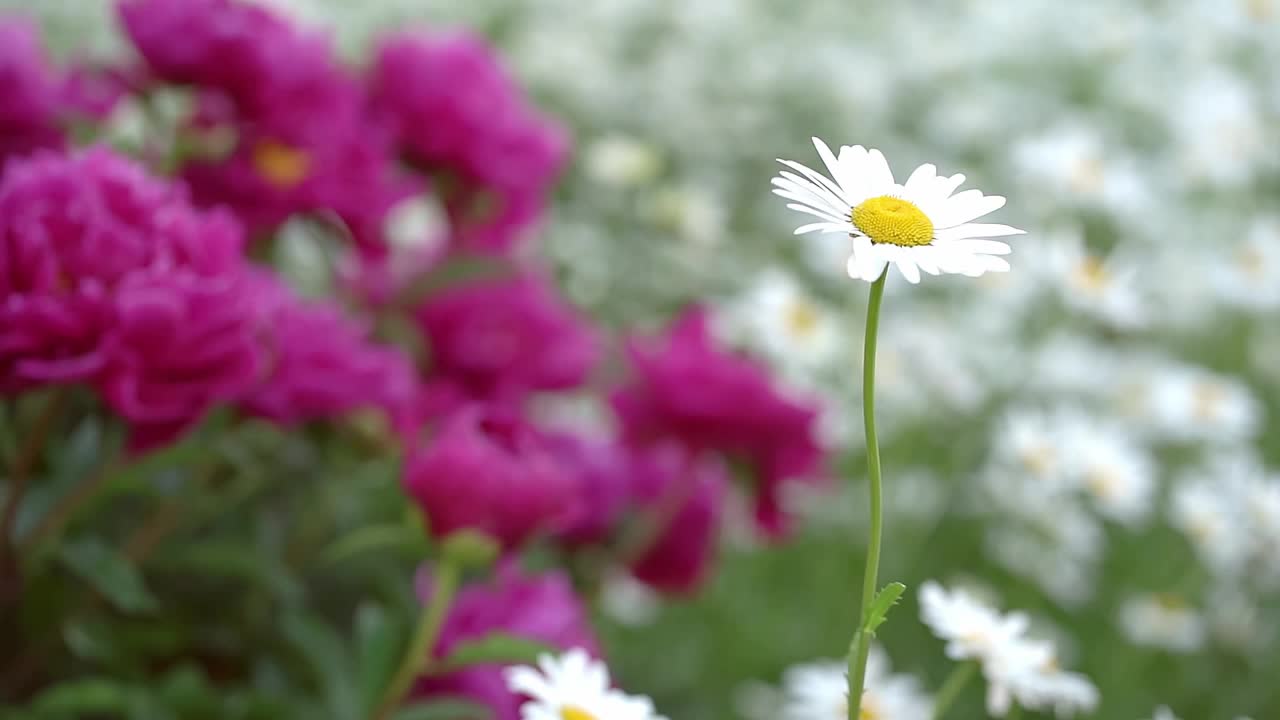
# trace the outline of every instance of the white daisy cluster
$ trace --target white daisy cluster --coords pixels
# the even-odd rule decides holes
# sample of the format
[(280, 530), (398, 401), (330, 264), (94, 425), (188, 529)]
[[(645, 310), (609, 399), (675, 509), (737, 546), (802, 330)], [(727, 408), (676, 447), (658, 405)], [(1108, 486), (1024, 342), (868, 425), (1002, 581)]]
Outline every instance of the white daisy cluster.
[[(780, 711), (781, 720), (844, 720), (848, 715), (847, 662), (831, 660), (791, 667), (784, 673)], [(867, 665), (866, 686), (860, 707), (860, 720), (929, 720), (933, 715), (933, 700), (921, 690), (918, 680), (914, 676), (892, 673), (888, 657), (881, 648), (873, 646)]]
[(952, 660), (978, 662), (987, 683), (987, 711), (998, 718), (1007, 715), (1014, 704), (1034, 710), (1053, 710), (1058, 717), (1068, 717), (1081, 712), (1091, 712), (1099, 703), (1098, 690), (1089, 679), (1082, 675), (1061, 670), (1053, 643), (1025, 635), (1031, 620), (1021, 612), (1001, 613), (963, 589), (948, 590), (929, 580), (920, 589), (921, 617), (937, 636), (947, 642), (945, 652)]
[(603, 662), (591, 658), (584, 650), (576, 648), (560, 656), (544, 655), (539, 658), (536, 668), (524, 666), (510, 668), (504, 673), (508, 687), (512, 692), (528, 697), (520, 709), (521, 720), (664, 720), (655, 710), (652, 702), (648, 697), (628, 695), (611, 687), (608, 669)]

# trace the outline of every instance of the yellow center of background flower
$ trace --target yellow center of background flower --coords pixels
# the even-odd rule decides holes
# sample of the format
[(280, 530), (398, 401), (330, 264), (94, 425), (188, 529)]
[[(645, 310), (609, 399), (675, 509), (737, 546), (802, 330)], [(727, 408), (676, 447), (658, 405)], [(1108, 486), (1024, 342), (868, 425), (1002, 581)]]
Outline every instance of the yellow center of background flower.
[(565, 706), (560, 709), (560, 716), (562, 720), (598, 720), (595, 716), (586, 710), (576, 706)]
[(310, 170), (311, 158), (306, 152), (281, 143), (270, 141), (261, 141), (254, 146), (252, 157), (254, 165), (260, 175), (273, 185), (285, 189), (295, 186), (305, 178)]
[(870, 198), (851, 210), (851, 222), (874, 243), (909, 247), (929, 245), (933, 241), (934, 226), (928, 216), (912, 202), (896, 197), (886, 195)]

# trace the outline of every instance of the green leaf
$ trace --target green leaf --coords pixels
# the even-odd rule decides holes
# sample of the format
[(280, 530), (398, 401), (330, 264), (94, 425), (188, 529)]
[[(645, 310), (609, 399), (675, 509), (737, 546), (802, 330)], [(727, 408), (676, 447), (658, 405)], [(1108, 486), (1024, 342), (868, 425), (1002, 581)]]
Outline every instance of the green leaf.
[(345, 536), (328, 545), (320, 554), (320, 562), (327, 564), (336, 564), (362, 554), (375, 551), (401, 553), (418, 558), (424, 557), (429, 549), (423, 533), (403, 524), (384, 525), (366, 527)]
[(900, 599), (906, 588), (902, 583), (894, 582), (886, 586), (877, 593), (871, 604), (863, 626), (866, 632), (873, 636), (880, 625), (886, 621), (888, 612)]
[(448, 698), (441, 698), (405, 706), (399, 710), (392, 716), (392, 720), (490, 720), (492, 716), (492, 709), (482, 704), (467, 700)]
[(472, 665), (489, 664), (518, 664), (535, 662), (540, 655), (548, 653), (558, 654), (560, 650), (541, 641), (502, 633), (492, 633), (482, 638), (457, 645), (446, 659), (439, 664), (442, 669), (451, 670)]
[(81, 717), (97, 714), (114, 714), (124, 717), (132, 704), (134, 689), (103, 679), (90, 678), (86, 679), (64, 682), (47, 689), (36, 698), (31, 705), (37, 712), (56, 716)]
[(347, 661), (351, 655), (335, 631), (317, 617), (298, 613), (287, 614), (282, 625), (283, 632), (299, 652), (303, 660), (309, 664), (317, 687), (323, 690), (329, 717), (338, 718), (357, 718), (359, 698), (357, 689), (353, 683), (354, 673)]
[(362, 708), (368, 712), (375, 709), (400, 659), (406, 636), (403, 627), (380, 606), (368, 603), (362, 605), (356, 610), (355, 631), (358, 654), (358, 681)]
[(139, 571), (124, 555), (95, 539), (88, 539), (65, 546), (61, 552), (61, 559), (66, 566), (88, 583), (105, 599), (118, 609), (127, 613), (141, 613), (153, 611), (157, 606), (157, 601), (146, 586)]

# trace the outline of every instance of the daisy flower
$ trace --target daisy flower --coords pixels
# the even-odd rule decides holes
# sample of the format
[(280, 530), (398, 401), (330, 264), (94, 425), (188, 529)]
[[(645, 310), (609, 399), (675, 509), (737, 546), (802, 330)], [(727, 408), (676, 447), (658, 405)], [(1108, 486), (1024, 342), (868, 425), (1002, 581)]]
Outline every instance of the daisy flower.
[(1010, 266), (1001, 256), (1011, 251), (1007, 243), (988, 239), (1024, 233), (1007, 225), (972, 222), (1004, 206), (1004, 196), (986, 196), (974, 189), (952, 194), (964, 181), (965, 175), (939, 176), (933, 163), (919, 166), (903, 184), (897, 184), (882, 152), (860, 146), (841, 146), (838, 157), (818, 138), (812, 139), (831, 177), (825, 176), (797, 162), (779, 159), (780, 163), (796, 172), (782, 171), (772, 181), (775, 194), (792, 201), (787, 207), (820, 219), (795, 229), (797, 235), (815, 232), (849, 234), (853, 248), (846, 267), (850, 277), (870, 282), (879, 279), (891, 262), (910, 283), (919, 283), (921, 270), (929, 274), (956, 273), (976, 277), (988, 272), (1006, 272)]
[(948, 591), (931, 580), (922, 585), (920, 597), (922, 619), (940, 639), (947, 641), (946, 653), (952, 660), (972, 660), (979, 663), (987, 683), (987, 710), (992, 716), (1005, 717), (1015, 700), (1022, 706), (1036, 710), (1052, 709), (1060, 718), (1081, 711), (1091, 711), (1098, 703), (1098, 690), (1085, 676), (1061, 670), (1052, 643), (1025, 636), (1030, 620), (1023, 612), (1001, 613), (963, 590)]
[(510, 691), (530, 697), (520, 708), (520, 720), (665, 720), (656, 713), (650, 698), (631, 696), (611, 688), (607, 667), (602, 662), (592, 659), (582, 648), (575, 648), (558, 657), (545, 654), (539, 658), (537, 668), (524, 666), (509, 668), (504, 675)]
[[(781, 713), (783, 720), (844, 720), (848, 714), (847, 696), (848, 692), (847, 662), (834, 660), (796, 666), (787, 670), (783, 678), (783, 698)], [(915, 677), (891, 673), (888, 656), (879, 648), (873, 647), (868, 659), (866, 685), (860, 710), (860, 720), (927, 720), (932, 717), (933, 706), (932, 699), (922, 692)]]
[(1138, 645), (1162, 648), (1173, 652), (1186, 653), (1195, 652), (1203, 646), (1206, 635), (1206, 626), (1201, 614), (1176, 595), (1153, 594), (1133, 597), (1123, 604), (1119, 614), (1120, 627), (1128, 639)]

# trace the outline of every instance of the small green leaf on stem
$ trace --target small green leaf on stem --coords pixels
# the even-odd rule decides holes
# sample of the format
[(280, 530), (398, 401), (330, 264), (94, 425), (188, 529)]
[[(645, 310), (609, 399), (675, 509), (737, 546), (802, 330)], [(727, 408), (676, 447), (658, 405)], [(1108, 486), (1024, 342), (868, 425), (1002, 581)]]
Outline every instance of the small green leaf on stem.
[(900, 599), (906, 588), (902, 583), (895, 582), (887, 585), (877, 593), (868, 610), (863, 626), (866, 632), (873, 636), (880, 625), (886, 621), (888, 612)]

